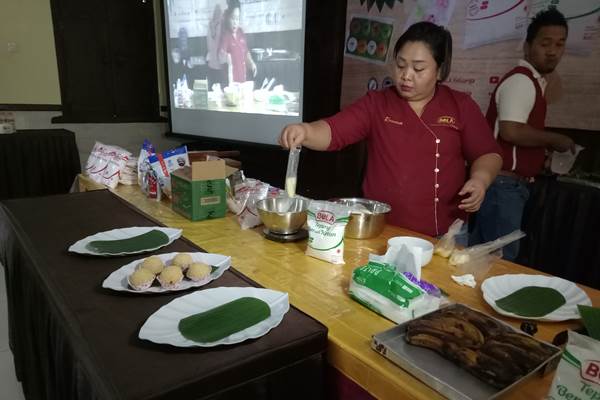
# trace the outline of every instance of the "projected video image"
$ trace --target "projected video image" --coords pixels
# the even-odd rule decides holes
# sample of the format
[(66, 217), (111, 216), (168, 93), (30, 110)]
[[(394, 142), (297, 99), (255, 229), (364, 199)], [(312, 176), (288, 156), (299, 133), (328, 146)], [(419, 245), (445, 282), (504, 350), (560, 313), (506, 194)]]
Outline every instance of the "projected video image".
[(302, 14), (303, 0), (166, 0), (167, 21), (169, 81), (171, 85), (171, 101), (174, 108), (275, 115), (298, 116), (300, 111), (303, 66), (302, 57), (303, 45)]

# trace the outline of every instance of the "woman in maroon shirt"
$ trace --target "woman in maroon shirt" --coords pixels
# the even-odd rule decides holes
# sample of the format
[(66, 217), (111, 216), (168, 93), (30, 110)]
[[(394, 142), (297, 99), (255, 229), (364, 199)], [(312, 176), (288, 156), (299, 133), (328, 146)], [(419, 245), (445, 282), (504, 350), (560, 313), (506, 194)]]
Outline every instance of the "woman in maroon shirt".
[[(288, 125), (283, 129), (279, 141), (283, 147), (303, 146), (316, 150), (337, 150), (363, 139), (367, 140), (368, 158), (363, 186), (364, 197), (389, 203), (393, 208), (388, 219), (389, 223), (434, 236), (443, 235), (455, 218), (466, 218), (466, 212), (476, 212), (483, 201), (486, 189), (496, 176), (502, 162), (497, 144), (484, 117), (476, 104), (467, 94), (453, 90), (440, 83), (448, 77), (451, 63), (452, 41), (450, 33), (444, 28), (428, 22), (413, 24), (398, 40), (394, 49), (394, 70), (395, 86), (379, 91), (371, 91), (354, 103), (332, 117), (314, 122)], [(465, 162), (469, 164), (469, 180), (466, 176)]]
[(219, 47), (219, 58), (222, 63), (228, 62), (228, 71), (229, 83), (236, 82), (244, 83), (247, 79), (246, 69), (249, 67), (254, 78), (257, 72), (257, 67), (248, 50), (245, 33), (240, 26), (240, 5), (238, 0), (228, 0), (228, 7), (224, 13), (223, 18), (223, 30)]

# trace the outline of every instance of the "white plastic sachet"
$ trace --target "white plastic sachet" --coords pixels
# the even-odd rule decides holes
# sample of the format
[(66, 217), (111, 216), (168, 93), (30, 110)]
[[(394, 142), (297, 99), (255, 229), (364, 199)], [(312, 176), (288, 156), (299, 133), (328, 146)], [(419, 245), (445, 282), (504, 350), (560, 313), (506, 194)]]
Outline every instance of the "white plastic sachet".
[(404, 272), (409, 272), (419, 280), (421, 279), (421, 269), (423, 252), (421, 248), (415, 246), (410, 248), (403, 243), (401, 246), (397, 247), (393, 246), (389, 247), (385, 255), (381, 256), (370, 254), (369, 257), (369, 261), (391, 265), (395, 266), (397, 272), (401, 273)]
[(566, 399), (573, 399), (590, 400), (600, 398), (600, 354), (600, 342), (589, 337), (570, 331), (568, 333), (568, 342), (564, 350), (553, 381), (550, 390), (545, 399), (549, 400)]

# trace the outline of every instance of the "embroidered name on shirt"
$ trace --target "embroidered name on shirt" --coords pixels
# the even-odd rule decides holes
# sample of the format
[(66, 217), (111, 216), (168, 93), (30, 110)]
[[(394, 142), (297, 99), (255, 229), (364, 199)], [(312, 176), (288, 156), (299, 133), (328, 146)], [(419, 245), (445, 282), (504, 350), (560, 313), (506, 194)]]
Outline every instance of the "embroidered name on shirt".
[(431, 123), (430, 125), (432, 126), (439, 127), (447, 127), (451, 128), (455, 130), (459, 130), (459, 129), (456, 125), (456, 119), (455, 117), (444, 115), (446, 116), (440, 116), (435, 123)]
[(403, 123), (404, 122), (395, 120), (388, 116), (387, 115), (384, 119), (384, 122), (387, 122), (398, 125), (403, 125)]
[(454, 117), (450, 116), (440, 116), (438, 119), (437, 123), (440, 124), (450, 125), (454, 125), (456, 121)]

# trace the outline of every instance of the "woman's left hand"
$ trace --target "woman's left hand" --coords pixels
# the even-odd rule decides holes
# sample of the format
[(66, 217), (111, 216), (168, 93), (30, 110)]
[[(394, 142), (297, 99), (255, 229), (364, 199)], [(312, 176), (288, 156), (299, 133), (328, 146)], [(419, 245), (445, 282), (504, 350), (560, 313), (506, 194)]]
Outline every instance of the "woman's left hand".
[(461, 200), (458, 208), (467, 212), (476, 212), (480, 207), (483, 201), (485, 196), (486, 186), (480, 179), (472, 178), (466, 182), (459, 193), (460, 196), (468, 196)]

